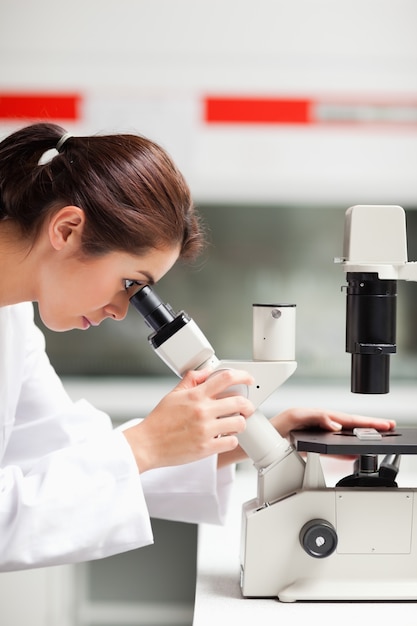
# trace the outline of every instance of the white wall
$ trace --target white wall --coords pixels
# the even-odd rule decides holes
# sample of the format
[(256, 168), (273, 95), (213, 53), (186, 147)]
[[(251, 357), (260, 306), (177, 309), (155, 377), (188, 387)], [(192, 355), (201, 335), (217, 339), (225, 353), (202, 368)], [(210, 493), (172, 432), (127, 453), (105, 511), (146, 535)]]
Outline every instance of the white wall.
[[(417, 203), (417, 136), (417, 3), (413, 0), (256, 0), (96, 0), (64, 2), (57, 0), (2, 0), (0, 11), (0, 93), (38, 91), (76, 92), (81, 96), (81, 111), (76, 122), (61, 122), (75, 132), (134, 130), (148, 135), (165, 145), (180, 164), (199, 202), (211, 200), (334, 203), (392, 202), (411, 206)], [(337, 103), (349, 106), (350, 124), (309, 123), (304, 125), (208, 124), (204, 122), (203, 107), (206, 95), (230, 95), (284, 98), (305, 98), (313, 103)], [(0, 134), (15, 128), (17, 120), (0, 121)], [(374, 123), (377, 116), (386, 116), (382, 123)]]

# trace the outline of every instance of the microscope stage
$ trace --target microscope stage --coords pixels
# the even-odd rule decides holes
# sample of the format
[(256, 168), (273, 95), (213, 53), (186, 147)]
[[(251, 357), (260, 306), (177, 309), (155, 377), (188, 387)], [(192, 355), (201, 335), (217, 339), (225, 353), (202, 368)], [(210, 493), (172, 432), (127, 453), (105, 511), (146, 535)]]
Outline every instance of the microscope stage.
[(322, 454), (341, 455), (390, 454), (417, 454), (417, 428), (403, 428), (393, 431), (381, 432), (381, 439), (367, 440), (359, 439), (351, 430), (347, 430), (336, 432), (331, 432), (319, 430), (314, 430), (292, 431), (290, 434), (291, 442), (297, 451), (302, 452), (313, 452)]

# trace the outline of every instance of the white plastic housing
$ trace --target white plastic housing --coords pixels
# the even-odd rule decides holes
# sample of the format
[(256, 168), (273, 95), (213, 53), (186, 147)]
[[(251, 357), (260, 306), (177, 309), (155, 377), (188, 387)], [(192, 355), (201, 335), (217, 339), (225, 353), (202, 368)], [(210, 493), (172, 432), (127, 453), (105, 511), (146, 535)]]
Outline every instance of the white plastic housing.
[(253, 307), (253, 358), (257, 361), (291, 361), (295, 360), (296, 305), (292, 304), (266, 305), (255, 304)]
[(334, 260), (343, 264), (344, 272), (364, 272), (377, 273), (381, 280), (396, 280), (417, 281), (417, 262), (409, 262), (407, 250), (406, 219), (404, 209), (397, 205), (355, 205), (347, 210), (345, 214), (345, 221), (343, 251), (343, 256)]
[(194, 320), (190, 320), (187, 324), (169, 338), (158, 348), (155, 351), (158, 355), (170, 368), (175, 373), (181, 377), (188, 371), (198, 369), (204, 366), (210, 366), (214, 367), (218, 364), (218, 360), (215, 356), (214, 350), (209, 342)]
[(402, 207), (395, 205), (356, 205), (347, 210), (345, 216), (345, 223), (343, 256), (345, 261), (363, 264), (383, 263), (400, 264), (407, 262), (407, 245), (405, 213)]

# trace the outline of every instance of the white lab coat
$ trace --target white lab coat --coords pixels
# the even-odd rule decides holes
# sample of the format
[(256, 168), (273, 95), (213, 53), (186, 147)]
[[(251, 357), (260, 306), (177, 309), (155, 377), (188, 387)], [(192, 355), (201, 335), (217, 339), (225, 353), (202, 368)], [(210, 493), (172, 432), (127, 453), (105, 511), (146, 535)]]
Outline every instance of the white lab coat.
[(150, 471), (139, 476), (132, 452), (120, 430), (113, 429), (109, 417), (84, 400), (72, 403), (45, 354), (43, 333), (33, 323), (33, 306), (29, 303), (0, 308), (0, 570), (4, 571), (92, 560), (146, 545), (153, 542), (150, 516), (196, 523), (203, 522), (222, 523), (233, 477), (233, 467), (217, 471), (215, 457), (187, 465)]

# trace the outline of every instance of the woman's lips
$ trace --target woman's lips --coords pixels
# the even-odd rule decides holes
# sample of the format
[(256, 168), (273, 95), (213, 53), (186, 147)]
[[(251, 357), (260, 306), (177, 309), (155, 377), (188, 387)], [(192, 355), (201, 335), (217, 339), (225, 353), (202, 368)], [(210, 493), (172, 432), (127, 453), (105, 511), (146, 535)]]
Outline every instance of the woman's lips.
[(84, 316), (82, 318), (83, 325), (83, 329), (87, 329), (91, 327), (91, 326), (95, 327), (99, 326), (100, 322), (95, 322)]
[(91, 327), (91, 323), (84, 315), (82, 318), (83, 329), (85, 330)]

